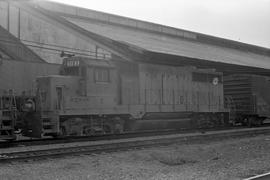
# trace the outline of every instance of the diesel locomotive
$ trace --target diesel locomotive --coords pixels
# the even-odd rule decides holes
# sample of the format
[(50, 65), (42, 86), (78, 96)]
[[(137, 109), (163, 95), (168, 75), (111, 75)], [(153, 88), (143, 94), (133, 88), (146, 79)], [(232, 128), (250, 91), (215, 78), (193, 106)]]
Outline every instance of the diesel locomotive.
[(269, 80), (265, 77), (249, 75), (231, 75), (223, 76), (222, 72), (217, 72), (213, 69), (200, 69), (190, 66), (174, 66), (136, 62), (130, 62), (118, 60), (105, 60), (82, 57), (70, 57), (64, 59), (58, 75), (39, 76), (36, 80), (36, 93), (31, 96), (22, 95), (14, 96), (11, 90), (1, 97), (0, 130), (2, 139), (12, 138), (16, 129), (21, 129), (24, 135), (33, 137), (54, 136), (77, 136), (111, 134), (145, 131), (160, 130), (202, 129), (226, 126), (239, 123), (248, 125), (255, 124), (260, 124), (267, 118), (270, 107), (268, 101), (268, 95), (264, 89), (270, 88)]
[(126, 62), (118, 60), (109, 60), (91, 59), (83, 57), (71, 57), (63, 60), (62, 66), (60, 70), (60, 75), (50, 75), (37, 78), (37, 92), (35, 102), (36, 109), (25, 119), (27, 125), (25, 131), (30, 136), (39, 137), (47, 135), (53, 136), (64, 135), (88, 135), (121, 133), (139, 131), (173, 129), (202, 128), (209, 128), (217, 126), (223, 126), (229, 124), (229, 111), (224, 108), (223, 85), (223, 74), (212, 69), (198, 69), (194, 67), (184, 66), (171, 66), (131, 62)]

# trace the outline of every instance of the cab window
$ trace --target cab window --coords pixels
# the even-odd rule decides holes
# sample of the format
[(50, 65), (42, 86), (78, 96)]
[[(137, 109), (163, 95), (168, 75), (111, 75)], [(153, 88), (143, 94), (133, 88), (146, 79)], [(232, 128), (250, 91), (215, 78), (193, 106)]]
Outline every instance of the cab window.
[(94, 76), (95, 78), (95, 82), (104, 82), (106, 83), (110, 81), (109, 73), (109, 69), (103, 68), (97, 68), (96, 67)]

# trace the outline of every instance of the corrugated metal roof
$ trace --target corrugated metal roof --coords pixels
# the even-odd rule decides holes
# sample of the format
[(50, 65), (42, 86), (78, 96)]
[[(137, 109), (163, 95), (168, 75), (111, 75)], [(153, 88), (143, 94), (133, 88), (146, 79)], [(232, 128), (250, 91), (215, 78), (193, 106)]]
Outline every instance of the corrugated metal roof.
[(239, 65), (246, 66), (270, 69), (270, 57), (268, 56), (258, 54), (247, 51), (242, 51), (235, 49), (206, 44), (200, 42), (169, 36), (153, 33), (141, 31), (134, 29), (119, 27), (110, 24), (94, 23), (89, 22), (71, 18), (66, 18), (71, 22), (87, 30), (101, 35), (117, 41), (123, 42), (129, 44), (134, 45), (148, 51), (167, 54), (173, 55), (182, 56), (204, 60), (208, 60), (212, 61)]

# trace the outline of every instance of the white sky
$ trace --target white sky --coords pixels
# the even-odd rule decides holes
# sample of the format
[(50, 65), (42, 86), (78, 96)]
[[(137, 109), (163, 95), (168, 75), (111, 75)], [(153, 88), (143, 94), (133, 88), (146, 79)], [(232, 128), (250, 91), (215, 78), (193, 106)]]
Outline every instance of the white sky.
[(270, 0), (51, 0), (63, 3), (100, 11), (114, 14), (133, 18), (152, 22), (170, 26), (183, 29), (202, 33), (239, 41), (247, 43), (266, 47), (270, 48)]

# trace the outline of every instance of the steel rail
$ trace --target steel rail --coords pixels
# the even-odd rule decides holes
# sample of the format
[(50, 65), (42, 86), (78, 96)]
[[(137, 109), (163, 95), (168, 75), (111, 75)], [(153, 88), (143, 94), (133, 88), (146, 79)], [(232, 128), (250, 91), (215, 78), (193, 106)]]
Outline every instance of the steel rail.
[(245, 180), (269, 180), (270, 178), (270, 172), (266, 173), (254, 176), (244, 179)]
[(0, 163), (6, 162), (26, 160), (49, 158), (59, 157), (63, 157), (68, 155), (89, 154), (107, 152), (122, 151), (132, 149), (153, 147), (158, 146), (162, 146), (177, 143), (202, 143), (206, 141), (212, 141), (225, 139), (254, 136), (264, 134), (270, 134), (270, 128), (250, 128), (252, 129), (238, 130), (233, 130), (218, 132), (210, 132), (198, 134), (172, 135), (168, 135), (156, 137), (145, 137), (140, 139), (134, 138), (129, 139), (125, 141), (121, 139), (113, 142), (106, 142), (102, 144), (74, 146), (70, 147), (50, 148), (51, 149), (34, 150), (17, 152), (5, 153), (0, 154)]
[(106, 134), (91, 136), (72, 136), (53, 138), (47, 138), (29, 139), (10, 141), (6, 141), (0, 142), (0, 149), (2, 148), (6, 148), (19, 146), (23, 146), (44, 145), (52, 144), (67, 143), (76, 142), (95, 141), (108, 140), (123, 139), (139, 137), (146, 137), (160, 135), (181, 134), (193, 133), (198, 132), (208, 132), (224, 130), (241, 129), (246, 129), (246, 127), (218, 127), (220, 128), (202, 129), (184, 129), (180, 130), (170, 129), (158, 130), (146, 131), (132, 132), (128, 132), (121, 134)]

